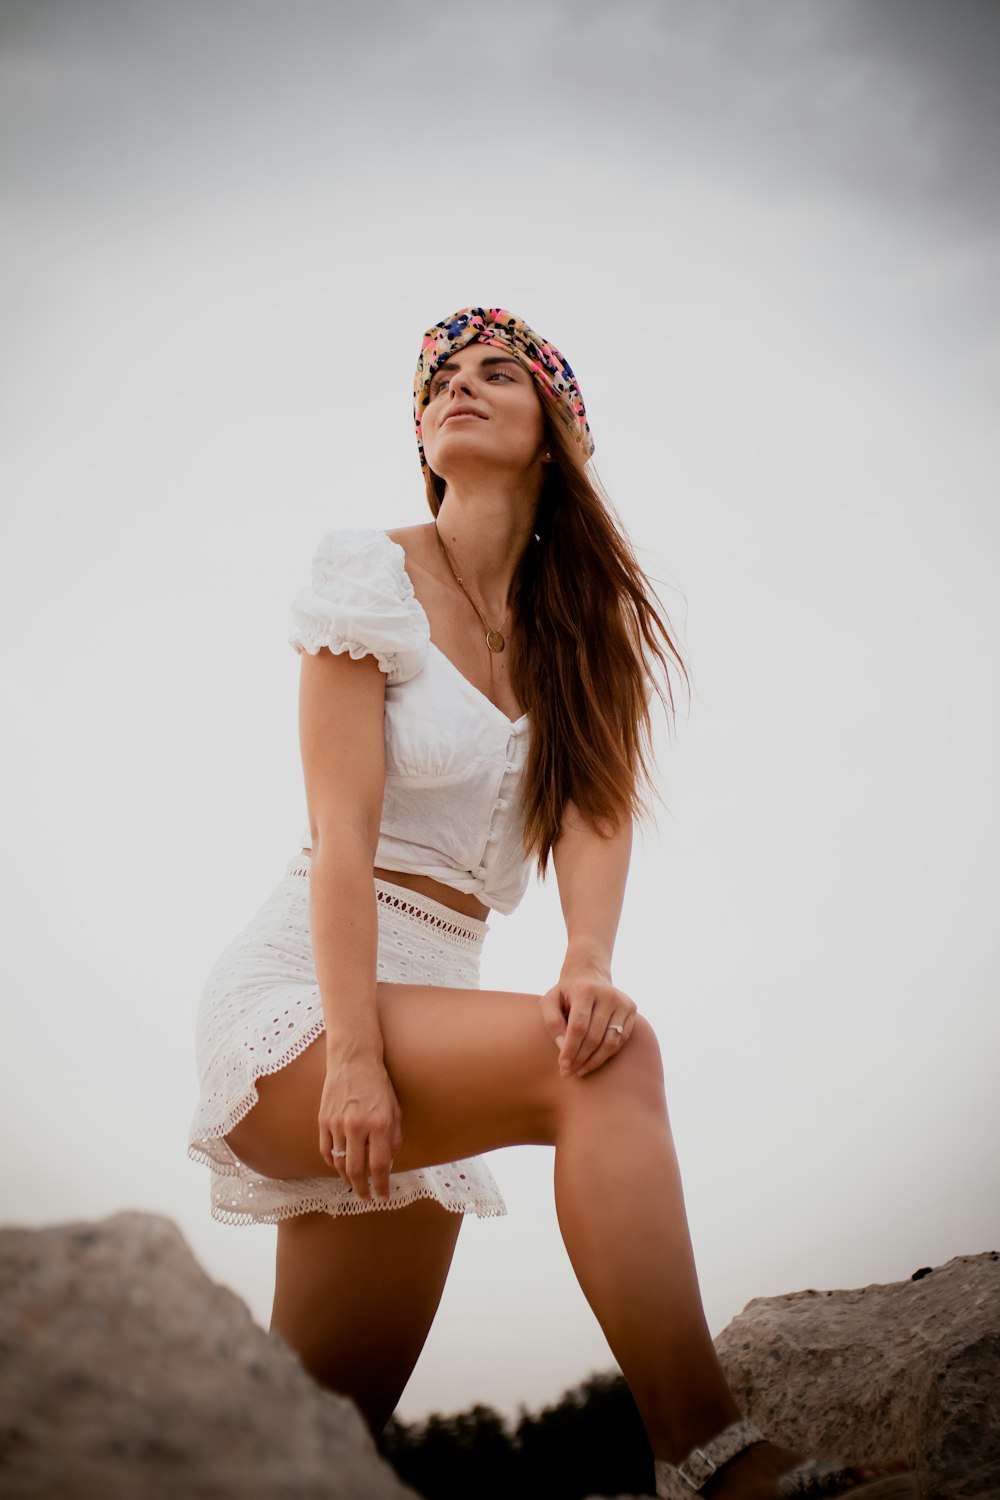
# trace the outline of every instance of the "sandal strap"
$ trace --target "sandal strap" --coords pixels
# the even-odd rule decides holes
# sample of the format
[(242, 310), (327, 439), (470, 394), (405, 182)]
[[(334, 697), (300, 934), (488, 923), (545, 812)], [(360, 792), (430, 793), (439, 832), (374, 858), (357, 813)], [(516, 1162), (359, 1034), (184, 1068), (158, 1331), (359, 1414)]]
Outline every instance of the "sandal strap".
[(828, 1460), (811, 1459), (782, 1475), (778, 1482), (776, 1494), (782, 1500), (821, 1500), (825, 1497), (842, 1496), (853, 1488), (857, 1488), (857, 1480), (852, 1480), (850, 1471), (838, 1463)]
[(782, 1475), (778, 1482), (776, 1493), (777, 1500), (840, 1500), (853, 1494), (876, 1493), (886, 1500), (919, 1500), (919, 1486), (915, 1475), (897, 1463), (857, 1466), (845, 1466), (832, 1461), (811, 1459)]
[(717, 1471), (751, 1446), (766, 1440), (764, 1434), (747, 1418), (733, 1424), (704, 1445), (694, 1448), (680, 1464), (675, 1466), (662, 1461), (656, 1462), (657, 1493), (668, 1500), (681, 1500), (692, 1492), (699, 1493)]

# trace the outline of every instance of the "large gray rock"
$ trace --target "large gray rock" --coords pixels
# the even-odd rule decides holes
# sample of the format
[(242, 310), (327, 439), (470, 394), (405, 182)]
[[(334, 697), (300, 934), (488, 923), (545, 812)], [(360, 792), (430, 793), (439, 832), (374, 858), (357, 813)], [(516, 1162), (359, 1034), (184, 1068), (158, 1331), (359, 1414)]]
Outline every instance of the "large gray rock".
[(56, 1500), (278, 1500), (415, 1500), (377, 1452), (352, 1403), (319, 1389), (284, 1343), (255, 1325), (240, 1298), (210, 1280), (196, 1263), (178, 1229), (167, 1218), (123, 1212), (101, 1222), (0, 1230), (0, 1496)]
[(846, 1291), (808, 1291), (752, 1301), (715, 1341), (738, 1402), (771, 1438), (793, 1447), (847, 1459), (906, 1458), (919, 1473), (927, 1500), (997, 1500), (1000, 1495), (1000, 1254), (992, 1253), (957, 1258), (904, 1282)]

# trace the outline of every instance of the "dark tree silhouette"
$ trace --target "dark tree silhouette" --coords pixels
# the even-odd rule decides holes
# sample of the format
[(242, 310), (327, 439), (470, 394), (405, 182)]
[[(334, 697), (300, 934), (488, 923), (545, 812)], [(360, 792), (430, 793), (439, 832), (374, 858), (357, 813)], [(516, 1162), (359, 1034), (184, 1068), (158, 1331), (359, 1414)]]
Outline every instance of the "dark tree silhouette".
[(522, 1409), (513, 1432), (494, 1409), (478, 1405), (469, 1411), (448, 1417), (435, 1414), (421, 1424), (405, 1424), (393, 1419), (383, 1435), (379, 1448), (404, 1481), (428, 1500), (510, 1500), (580, 1500), (591, 1495), (652, 1494), (654, 1489), (652, 1455), (630, 1392), (620, 1374), (598, 1374), (565, 1394), (558, 1403), (533, 1415)]

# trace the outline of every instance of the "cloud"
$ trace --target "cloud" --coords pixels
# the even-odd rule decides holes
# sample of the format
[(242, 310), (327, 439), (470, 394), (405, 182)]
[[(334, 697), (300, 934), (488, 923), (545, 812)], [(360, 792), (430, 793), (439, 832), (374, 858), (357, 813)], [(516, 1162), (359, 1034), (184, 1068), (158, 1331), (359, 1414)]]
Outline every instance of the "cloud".
[(277, 8), (254, 0), (214, 4), (123, 5), (120, 0), (45, 0), (7, 8), (1, 94), (6, 138), (14, 141), (7, 190), (34, 199), (52, 193), (105, 197), (227, 190), (360, 170), (412, 176), (428, 170), (437, 189), (453, 168), (451, 204), (484, 203), (492, 172), (529, 169), (587, 193), (596, 173), (692, 174), (772, 191), (792, 181), (803, 196), (860, 195), (881, 211), (995, 227), (1000, 209), (1000, 115), (993, 86), (1000, 49), (1000, 11), (981, 0), (957, 0), (945, 9), (931, 1), (795, 0), (630, 1), (613, 9), (590, 0), (511, 1), (500, 18), (492, 5), (444, 0), (417, 10), (399, 0), (334, 8), (296, 0)]

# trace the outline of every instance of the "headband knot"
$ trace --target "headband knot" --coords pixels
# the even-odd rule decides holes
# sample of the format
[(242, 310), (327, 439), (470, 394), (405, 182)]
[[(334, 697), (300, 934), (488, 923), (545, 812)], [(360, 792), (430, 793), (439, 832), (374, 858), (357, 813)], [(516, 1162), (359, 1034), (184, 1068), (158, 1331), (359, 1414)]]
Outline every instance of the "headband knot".
[(595, 449), (581, 393), (572, 368), (557, 348), (534, 331), (521, 319), (502, 308), (465, 308), (434, 325), (424, 333), (414, 381), (414, 416), (421, 466), (427, 468), (422, 439), (422, 416), (430, 398), (430, 385), (436, 369), (458, 350), (475, 341), (508, 350), (532, 376), (589, 459)]

